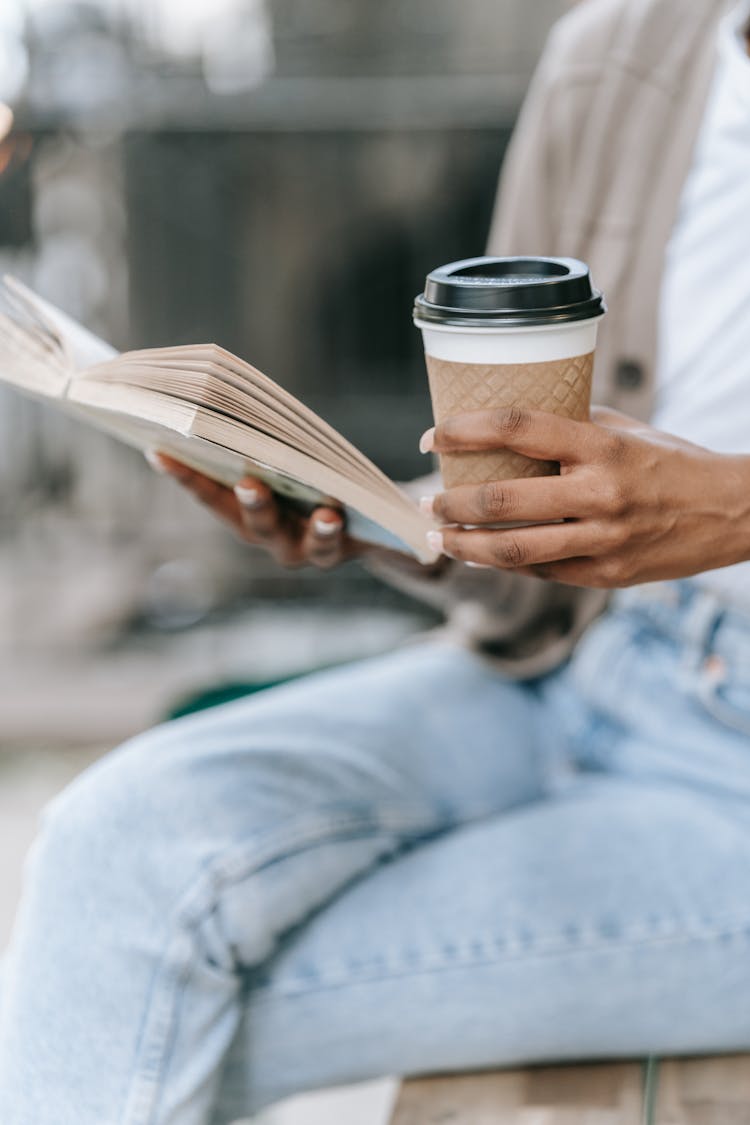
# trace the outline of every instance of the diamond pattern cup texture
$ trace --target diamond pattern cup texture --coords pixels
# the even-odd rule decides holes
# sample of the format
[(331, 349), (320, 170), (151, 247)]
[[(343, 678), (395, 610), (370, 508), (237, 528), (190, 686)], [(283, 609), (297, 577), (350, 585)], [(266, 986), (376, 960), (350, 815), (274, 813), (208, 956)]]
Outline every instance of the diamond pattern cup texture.
[[(434, 416), (437, 423), (464, 412), (514, 406), (546, 411), (576, 420), (589, 419), (594, 352), (572, 358), (536, 363), (490, 365), (452, 362), (426, 355)], [(479, 484), (497, 480), (559, 474), (559, 463), (532, 459), (509, 450), (442, 454), (440, 464), (445, 489), (465, 484)]]

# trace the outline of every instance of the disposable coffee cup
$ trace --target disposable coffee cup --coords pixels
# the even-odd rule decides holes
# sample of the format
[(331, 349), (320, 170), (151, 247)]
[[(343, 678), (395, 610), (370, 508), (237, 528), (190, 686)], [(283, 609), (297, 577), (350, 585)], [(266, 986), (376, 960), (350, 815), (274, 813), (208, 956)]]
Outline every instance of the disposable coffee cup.
[[(516, 406), (545, 411), (577, 420), (589, 419), (592, 376), (598, 326), (607, 308), (603, 296), (592, 284), (589, 269), (583, 262), (568, 258), (500, 258), (484, 257), (464, 260), (440, 267), (428, 275), (424, 292), (415, 299), (414, 322), (422, 330), (435, 423), (466, 412)], [(445, 487), (559, 473), (559, 463), (529, 458), (509, 449), (441, 454), (440, 465)]]

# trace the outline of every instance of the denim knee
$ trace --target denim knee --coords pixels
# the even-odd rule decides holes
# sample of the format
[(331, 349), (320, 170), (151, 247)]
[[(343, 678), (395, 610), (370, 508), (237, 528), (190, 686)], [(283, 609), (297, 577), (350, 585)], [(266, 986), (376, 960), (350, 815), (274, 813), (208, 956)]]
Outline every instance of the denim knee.
[(126, 932), (158, 939), (181, 932), (199, 958), (225, 973), (258, 963), (273, 946), (279, 913), (288, 913), (264, 879), (257, 883), (258, 871), (310, 842), (300, 822), (316, 816), (310, 787), (300, 794), (291, 782), (296, 771), (283, 754), (261, 750), (249, 755), (241, 749), (251, 737), (252, 723), (241, 723), (247, 734), (220, 740), (210, 724), (180, 719), (138, 737), (91, 766), (48, 805), (27, 871), (26, 900), (35, 902), (42, 924), (54, 925), (55, 916), (77, 910), (83, 930), (99, 942), (126, 940)]
[(143, 909), (148, 901), (176, 895), (187, 877), (184, 860), (189, 859), (173, 829), (175, 817), (170, 805), (177, 795), (170, 776), (175, 770), (174, 761), (162, 754), (163, 736), (159, 729), (117, 749), (86, 770), (49, 803), (42, 814), (40, 829), (27, 865), (27, 888), (46, 896), (50, 909), (108, 910), (117, 902), (131, 909)]

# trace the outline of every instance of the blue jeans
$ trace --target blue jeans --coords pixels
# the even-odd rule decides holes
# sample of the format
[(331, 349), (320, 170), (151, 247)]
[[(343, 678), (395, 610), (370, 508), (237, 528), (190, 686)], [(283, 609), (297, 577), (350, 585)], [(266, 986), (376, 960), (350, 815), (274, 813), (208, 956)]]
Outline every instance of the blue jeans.
[(142, 735), (83, 774), (48, 810), (28, 868), (25, 894), (11, 947), (0, 1028), (0, 1119), (4, 1125), (199, 1125), (224, 1123), (294, 1091), (389, 1073), (450, 1070), (544, 1060), (750, 1048), (750, 616), (728, 611), (689, 582), (628, 591), (586, 635), (570, 665), (535, 683), (508, 683), (480, 658), (459, 649), (426, 645), (299, 682)]

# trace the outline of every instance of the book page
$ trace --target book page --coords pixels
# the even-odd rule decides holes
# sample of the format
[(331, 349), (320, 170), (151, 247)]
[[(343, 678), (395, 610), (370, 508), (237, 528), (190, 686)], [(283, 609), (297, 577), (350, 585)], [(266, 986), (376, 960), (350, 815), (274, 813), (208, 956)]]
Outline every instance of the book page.
[(0, 377), (4, 382), (12, 384), (31, 394), (57, 398), (64, 394), (71, 370), (61, 337), (26, 297), (26, 291), (4, 283), (0, 288)]
[(44, 326), (49, 335), (54, 336), (66, 366), (73, 369), (81, 369), (110, 360), (118, 355), (117, 349), (55, 306), (39, 296), (15, 278), (7, 276), (3, 280), (3, 290), (12, 294), (36, 316), (39, 324)]
[(63, 409), (140, 449), (160, 449), (232, 487), (245, 475), (259, 476), (281, 495), (307, 507), (324, 502), (340, 502), (346, 507), (352, 529), (357, 523), (373, 541), (398, 542), (424, 562), (433, 561), (436, 553), (426, 546), (426, 532), (436, 525), (374, 463), (313, 411), (251, 365), (214, 344), (138, 350), (118, 357), (115, 350), (13, 279), (5, 279), (0, 294), (0, 379), (30, 393), (56, 399)]

